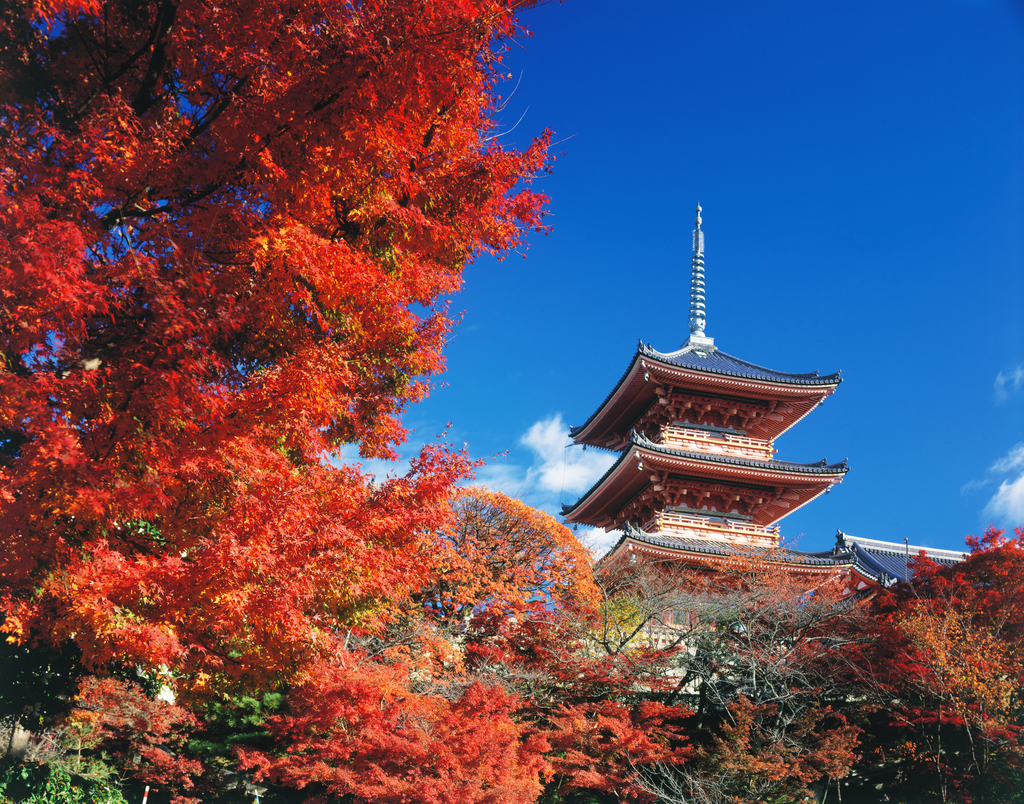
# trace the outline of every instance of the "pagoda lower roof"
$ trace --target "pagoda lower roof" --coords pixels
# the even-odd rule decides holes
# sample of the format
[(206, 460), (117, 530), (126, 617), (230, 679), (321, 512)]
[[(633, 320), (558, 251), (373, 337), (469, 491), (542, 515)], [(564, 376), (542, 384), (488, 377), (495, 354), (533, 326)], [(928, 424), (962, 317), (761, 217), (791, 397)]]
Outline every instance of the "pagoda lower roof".
[[(768, 526), (820, 495), (842, 479), (849, 468), (846, 461), (829, 465), (826, 461), (803, 463), (738, 457), (681, 450), (656, 444), (633, 432), (630, 441), (630, 446), (585, 495), (572, 505), (564, 506), (562, 512), (567, 521), (594, 524), (605, 520), (614, 521), (623, 508), (653, 484), (650, 475), (652, 471), (693, 478), (746, 490), (763, 488), (769, 498), (773, 489), (783, 489), (794, 492), (793, 502), (768, 502), (752, 519), (757, 525)], [(709, 511), (708, 516), (720, 513)]]
[(851, 537), (839, 531), (835, 548), (822, 552), (806, 552), (784, 547), (763, 547), (703, 538), (682, 537), (667, 533), (648, 533), (628, 525), (622, 537), (601, 561), (605, 562), (630, 543), (651, 548), (665, 558), (685, 561), (689, 558), (704, 563), (715, 563), (715, 559), (743, 559), (785, 564), (795, 569), (820, 570), (830, 568), (848, 568), (864, 579), (885, 586), (910, 580), (913, 571), (912, 560), (923, 553), (939, 564), (955, 564), (967, 557), (961, 552)]
[(749, 432), (752, 436), (770, 440), (789, 429), (834, 391), (841, 381), (839, 372), (822, 376), (815, 372), (796, 374), (775, 371), (732, 356), (710, 345), (688, 345), (673, 353), (662, 353), (641, 342), (628, 368), (612, 391), (583, 425), (571, 428), (570, 435), (576, 442), (606, 446), (625, 436), (639, 419), (656, 400), (658, 387), (671, 386), (691, 390), (695, 393), (737, 399), (769, 400), (784, 403), (778, 415), (763, 419)]
[(615, 554), (622, 545), (630, 541), (668, 550), (670, 555), (689, 554), (713, 557), (761, 560), (819, 568), (849, 565), (847, 557), (829, 553), (809, 553), (781, 546), (771, 547), (739, 544), (732, 542), (701, 538), (682, 537), (666, 533), (649, 534), (636, 528), (627, 527), (623, 535), (602, 561)]

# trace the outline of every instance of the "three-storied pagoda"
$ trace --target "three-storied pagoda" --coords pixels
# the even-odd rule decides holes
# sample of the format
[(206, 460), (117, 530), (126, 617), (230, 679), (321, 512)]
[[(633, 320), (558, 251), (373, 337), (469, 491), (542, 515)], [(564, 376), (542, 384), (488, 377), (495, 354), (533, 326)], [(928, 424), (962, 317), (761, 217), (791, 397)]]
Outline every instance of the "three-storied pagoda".
[[(808, 553), (779, 547), (779, 520), (839, 484), (848, 470), (847, 463), (795, 463), (775, 459), (774, 440), (795, 425), (837, 389), (841, 380), (838, 372), (830, 375), (783, 373), (753, 364), (720, 351), (705, 331), (704, 233), (698, 205), (691, 267), (690, 336), (677, 352), (662, 353), (641, 342), (625, 374), (607, 398), (585, 423), (569, 432), (575, 443), (621, 452), (619, 459), (581, 499), (562, 510), (566, 521), (626, 532), (610, 555), (625, 549), (710, 564), (737, 553), (765, 553), (802, 571), (834, 572), (837, 567), (857, 570), (857, 580), (884, 583), (907, 574), (893, 570), (910, 546), (840, 537), (834, 550), (824, 553)], [(943, 551), (928, 550), (934, 559), (957, 560), (961, 555), (936, 556)]]

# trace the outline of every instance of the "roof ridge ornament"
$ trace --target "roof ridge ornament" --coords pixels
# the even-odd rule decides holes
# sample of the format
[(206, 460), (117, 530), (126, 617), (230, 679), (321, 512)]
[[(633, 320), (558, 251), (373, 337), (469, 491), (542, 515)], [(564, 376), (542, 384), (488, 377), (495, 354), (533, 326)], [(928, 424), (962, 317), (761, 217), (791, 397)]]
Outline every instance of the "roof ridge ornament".
[(701, 215), (702, 209), (698, 202), (696, 209), (695, 228), (693, 232), (693, 256), (691, 262), (691, 276), (689, 322), (690, 335), (682, 347), (704, 347), (713, 346), (714, 340), (705, 336), (706, 316), (705, 300), (704, 249), (704, 233), (701, 228), (702, 219)]

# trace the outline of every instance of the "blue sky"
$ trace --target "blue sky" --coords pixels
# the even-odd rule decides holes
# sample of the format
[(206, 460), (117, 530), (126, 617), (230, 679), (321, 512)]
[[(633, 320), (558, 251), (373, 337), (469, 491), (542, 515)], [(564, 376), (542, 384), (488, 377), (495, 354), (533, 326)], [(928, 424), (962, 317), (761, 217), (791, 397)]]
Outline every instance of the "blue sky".
[(553, 130), (555, 170), (536, 184), (551, 196), (550, 235), (533, 237), (525, 258), (479, 259), (466, 269), (466, 287), (452, 305), (465, 313), (448, 349), (448, 370), (430, 398), (407, 414), (414, 447), (452, 424), (447, 437), (481, 459), (507, 452), (480, 470), (480, 481), (551, 512), (578, 499), (614, 457), (565, 445), (568, 426), (584, 422), (625, 372), (639, 338), (665, 353), (679, 347), (687, 334), (690, 243), (695, 203), (702, 203), (706, 245), (708, 332), (727, 353), (785, 372), (842, 370), (844, 381), (833, 398), (775, 443), (783, 460), (850, 460), (851, 470), (842, 486), (781, 521), (783, 537), (809, 551), (829, 548), (837, 529), (860, 536), (954, 549), (989, 524), (1024, 525), (1024, 203), (1024, 4), (997, 0), (930, 0), (926, 2), (640, 2), (630, 7), (601, 0), (569, 0), (524, 13), (533, 35), (510, 45), (508, 68), (518, 86), (501, 118), (504, 143), (524, 145), (545, 127)]

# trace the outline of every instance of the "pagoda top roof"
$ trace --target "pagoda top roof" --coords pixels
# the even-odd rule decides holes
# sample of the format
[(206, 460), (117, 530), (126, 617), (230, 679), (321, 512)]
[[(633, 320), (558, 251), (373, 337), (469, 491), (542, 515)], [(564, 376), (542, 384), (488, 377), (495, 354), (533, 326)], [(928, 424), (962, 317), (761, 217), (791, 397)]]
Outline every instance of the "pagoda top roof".
[(665, 363), (698, 371), (774, 383), (813, 386), (837, 386), (841, 381), (840, 372), (822, 376), (816, 371), (805, 373), (784, 373), (737, 358), (722, 351), (713, 345), (693, 344), (688, 341), (681, 349), (670, 353), (663, 353), (641, 342), (638, 348), (638, 354)]
[(691, 338), (681, 349), (670, 353), (659, 352), (648, 344), (640, 343), (627, 369), (611, 392), (583, 424), (570, 429), (570, 437), (579, 443), (588, 443), (606, 448), (620, 441), (654, 402), (658, 388), (667, 385), (691, 389), (694, 393), (784, 402), (787, 406), (786, 413), (758, 421), (751, 435), (772, 440), (805, 416), (825, 397), (831, 394), (841, 382), (840, 371), (825, 376), (815, 372), (795, 374), (776, 371), (732, 356), (709, 344)]

